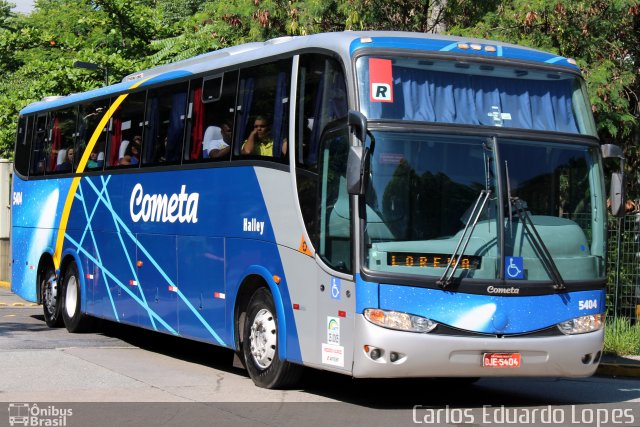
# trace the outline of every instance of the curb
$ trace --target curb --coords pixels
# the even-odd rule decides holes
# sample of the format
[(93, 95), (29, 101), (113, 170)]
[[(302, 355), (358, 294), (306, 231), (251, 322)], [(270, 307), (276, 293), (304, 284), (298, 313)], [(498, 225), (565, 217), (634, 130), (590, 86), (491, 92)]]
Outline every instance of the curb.
[(5, 289), (10, 290), (11, 288), (10, 282), (4, 281), (0, 281), (0, 288), (4, 288)]
[(613, 377), (627, 377), (640, 378), (640, 366), (627, 365), (611, 364), (600, 364), (595, 374), (598, 375)]

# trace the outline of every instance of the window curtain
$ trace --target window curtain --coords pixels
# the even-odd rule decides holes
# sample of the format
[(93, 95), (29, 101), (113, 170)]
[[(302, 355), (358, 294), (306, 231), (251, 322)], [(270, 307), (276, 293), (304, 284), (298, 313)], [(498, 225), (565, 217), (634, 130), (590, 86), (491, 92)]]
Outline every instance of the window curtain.
[(193, 93), (193, 118), (192, 141), (191, 154), (190, 156), (191, 160), (196, 160), (200, 159), (202, 152), (202, 147), (204, 128), (204, 110), (202, 100), (202, 87), (197, 87)]
[(237, 147), (238, 153), (243, 142), (246, 137), (245, 134), (249, 125), (250, 113), (252, 104), (253, 92), (255, 83), (253, 78), (248, 78), (240, 80), (240, 91), (242, 102), (237, 122), (238, 129), (236, 135), (237, 135), (236, 140), (240, 142)]
[(122, 121), (120, 117), (113, 117), (112, 127), (113, 125), (109, 155), (109, 166), (115, 166), (119, 164), (119, 150), (122, 139), (122, 132), (121, 127)]
[(156, 152), (157, 143), (163, 143), (158, 141), (160, 129), (159, 104), (159, 100), (156, 95), (148, 100), (147, 113), (146, 128), (144, 132), (143, 147), (141, 148), (142, 152), (142, 158), (144, 163), (150, 163), (155, 161), (154, 155)]
[(180, 155), (185, 123), (184, 121), (187, 98), (186, 92), (179, 92), (172, 95), (172, 106), (170, 114), (170, 120), (167, 135), (167, 144), (165, 148), (165, 158), (167, 162), (178, 162)]
[(50, 152), (49, 167), (49, 172), (52, 172), (56, 170), (57, 162), (57, 156), (60, 149), (61, 143), (61, 131), (59, 123), (59, 119), (55, 116), (52, 132), (52, 147)]
[(286, 131), (283, 128), (286, 122), (284, 119), (287, 113), (286, 108), (288, 104), (287, 100), (288, 96), (288, 84), (287, 73), (283, 72), (278, 73), (276, 92), (274, 104), (274, 114), (272, 130), (272, 135), (274, 143), (273, 148), (273, 158), (279, 158), (282, 153), (283, 135), (286, 135)]
[(492, 126), (499, 126), (550, 131), (578, 133), (578, 129), (572, 106), (572, 80), (536, 80), (501, 78), (495, 77), (431, 71), (396, 67), (394, 71), (394, 104), (373, 102), (369, 103), (369, 118), (401, 118), (405, 120)]

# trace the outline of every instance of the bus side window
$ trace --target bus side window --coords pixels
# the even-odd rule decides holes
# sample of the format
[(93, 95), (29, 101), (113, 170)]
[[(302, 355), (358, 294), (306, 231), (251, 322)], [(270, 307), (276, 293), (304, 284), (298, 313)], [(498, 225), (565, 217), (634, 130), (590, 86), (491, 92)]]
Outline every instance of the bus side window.
[(142, 143), (144, 135), (145, 127), (144, 117), (145, 107), (146, 92), (140, 92), (131, 94), (126, 98), (115, 112), (109, 124), (108, 151), (108, 157), (107, 159), (109, 167), (138, 167), (140, 160), (140, 153), (144, 148)]
[(187, 138), (183, 158), (186, 161), (228, 160), (231, 149), (234, 124), (238, 74), (237, 70), (217, 73), (192, 82), (189, 99), (188, 113)]
[(318, 206), (318, 195), (320, 190), (318, 184), (318, 162), (320, 154), (320, 138), (327, 125), (346, 116), (348, 110), (346, 85), (342, 69), (338, 61), (325, 55), (315, 54), (300, 55), (296, 107), (296, 139), (295, 154), (297, 165), (297, 187), (301, 210), (307, 231), (312, 242), (317, 246), (319, 229)]
[[(86, 104), (82, 104), (80, 107), (78, 137), (76, 146), (77, 158), (80, 159), (95, 133), (100, 121), (106, 113), (109, 107), (109, 100), (102, 100)], [(107, 132), (107, 125), (100, 130), (85, 168), (85, 170), (101, 170), (104, 166)]]
[(14, 163), (16, 171), (22, 175), (27, 177), (29, 170), (29, 163), (31, 146), (31, 142), (33, 131), (34, 116), (30, 116), (26, 117), (20, 117), (16, 140), (16, 150), (14, 158)]
[(144, 141), (142, 151), (142, 161), (144, 165), (169, 164), (180, 163), (185, 126), (187, 99), (187, 83), (182, 83), (149, 91), (146, 108)]
[(37, 116), (35, 123), (34, 134), (32, 145), (31, 161), (30, 170), (30, 175), (43, 175), (47, 166), (48, 155), (49, 153), (47, 124), (48, 114), (45, 113)]
[[(241, 70), (240, 76), (235, 135), (234, 155), (244, 159), (257, 157), (263, 160), (272, 160), (288, 162), (287, 152), (288, 148), (288, 123), (291, 63), (290, 58)], [(254, 130), (257, 119), (261, 120), (260, 126), (267, 125), (267, 131), (258, 141), (253, 143), (253, 149), (242, 155), (243, 148)]]
[(51, 153), (50, 151), (47, 173), (70, 173), (74, 171), (77, 166), (77, 162), (78, 158), (75, 152), (75, 146), (77, 119), (77, 107), (73, 107), (52, 112), (51, 131)]
[(339, 271), (347, 273), (351, 272), (351, 234), (349, 196), (346, 186), (346, 170), (349, 145), (349, 139), (346, 123), (341, 124), (324, 133), (320, 142), (319, 175), (319, 181), (323, 183), (320, 187), (319, 232), (314, 243), (321, 258), (330, 266)]

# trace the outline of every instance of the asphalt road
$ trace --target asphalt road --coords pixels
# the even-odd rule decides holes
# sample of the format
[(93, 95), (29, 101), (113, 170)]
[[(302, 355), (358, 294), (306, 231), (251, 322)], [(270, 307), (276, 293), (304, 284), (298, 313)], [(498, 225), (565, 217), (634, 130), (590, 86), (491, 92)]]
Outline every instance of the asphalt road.
[[(483, 379), (472, 385), (430, 380), (357, 380), (331, 373), (308, 370), (298, 388), (287, 390), (266, 390), (255, 387), (243, 370), (232, 367), (232, 352), (207, 345), (107, 322), (100, 322), (92, 333), (70, 334), (64, 329), (50, 329), (45, 325), (40, 307), (18, 306), (10, 302), (0, 305), (0, 401), (8, 405), (8, 415), (16, 412), (15, 402), (32, 405), (38, 402), (40, 408), (53, 406), (76, 409), (72, 418), (64, 419), (67, 425), (196, 425), (205, 420), (208, 425), (407, 425), (431, 423), (432, 410), (441, 410), (438, 425), (465, 425), (505, 425), (505, 422), (490, 423), (495, 414), (483, 419), (488, 408), (558, 409), (564, 412), (563, 423), (576, 424), (568, 417), (578, 408), (578, 418), (586, 408), (601, 408), (609, 418), (619, 411), (624, 418), (617, 425), (640, 425), (640, 380), (600, 377), (581, 379)], [(9, 421), (0, 402), (0, 427)], [(5, 290), (0, 290), (0, 302), (11, 298)], [(520, 418), (516, 424), (527, 424)]]

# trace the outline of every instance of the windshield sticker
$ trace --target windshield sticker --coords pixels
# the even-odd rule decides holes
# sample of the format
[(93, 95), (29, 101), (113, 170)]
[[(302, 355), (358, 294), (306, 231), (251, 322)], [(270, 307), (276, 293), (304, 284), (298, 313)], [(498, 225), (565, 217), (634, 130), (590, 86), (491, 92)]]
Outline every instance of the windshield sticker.
[(514, 257), (507, 256), (505, 259), (505, 274), (507, 279), (524, 279), (523, 257)]
[(370, 90), (370, 102), (393, 102), (393, 89), (392, 66), (392, 60), (375, 58), (369, 58)]
[(381, 153), (380, 156), (380, 164), (397, 165), (401, 164), (404, 159), (404, 158), (403, 154), (399, 153)]
[(507, 113), (501, 112), (499, 106), (492, 106), (491, 111), (487, 114), (492, 120), (494, 126), (499, 127), (503, 126), (505, 120), (511, 120), (511, 114)]

